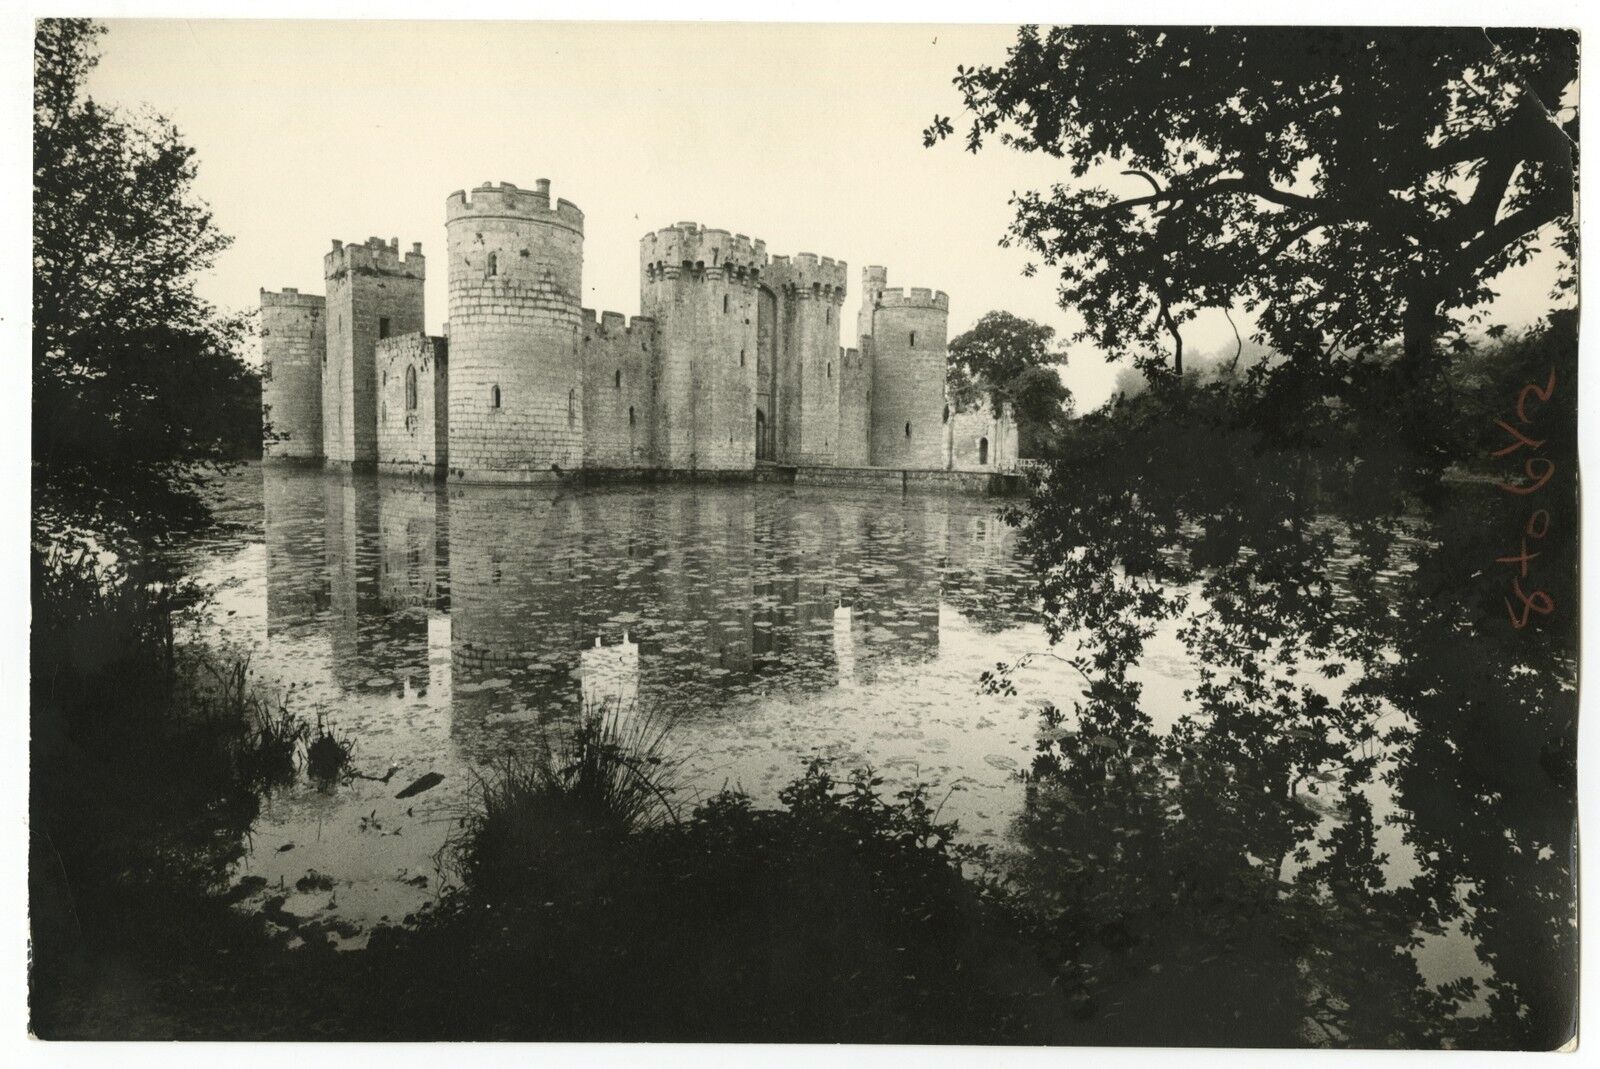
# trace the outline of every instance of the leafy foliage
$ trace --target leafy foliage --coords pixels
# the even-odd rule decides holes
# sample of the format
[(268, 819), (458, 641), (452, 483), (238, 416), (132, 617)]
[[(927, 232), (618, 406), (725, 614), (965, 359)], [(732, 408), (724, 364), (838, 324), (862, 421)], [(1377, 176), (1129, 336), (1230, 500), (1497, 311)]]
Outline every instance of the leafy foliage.
[(81, 19), (40, 20), (35, 37), (33, 333), (34, 391), (33, 445), (35, 526), (46, 539), (74, 531), (91, 533), (101, 543), (152, 537), (206, 519), (201, 483), (219, 466), (260, 446), (259, 378), (239, 359), (238, 348), (248, 326), (242, 318), (221, 316), (195, 290), (195, 280), (229, 244), (193, 191), (195, 156), (172, 124), (157, 116), (131, 118), (101, 106), (84, 94), (85, 79), (97, 61), (95, 42), (103, 28)]
[[(1085, 316), (1083, 334), (1109, 354), (1182, 374), (1182, 326), (1205, 308), (1255, 311), (1262, 342), (1308, 366), (1349, 360), (1398, 338), (1417, 378), (1432, 374), (1440, 339), (1459, 343), (1461, 328), (1479, 316), (1497, 274), (1531, 256), (1544, 233), (1566, 260), (1561, 289), (1575, 286), (1578, 109), (1569, 99), (1577, 78), (1577, 34), (1568, 30), (1256, 27), (1023, 27), (1004, 65), (959, 68), (954, 81), (971, 116), (965, 146), (976, 153), (991, 136), (1012, 148), (1064, 158), (1075, 181), (1116, 166), (1140, 186), (1137, 196), (1082, 182), (1018, 195), (1010, 237), (1060, 273), (1062, 302)], [(949, 117), (937, 117), (923, 137), (930, 145), (955, 132)], [(1155, 353), (1164, 342), (1172, 348), (1170, 363)]]
[(1034, 457), (1046, 450), (1071, 412), (1072, 396), (1052, 366), (1066, 362), (1066, 353), (1052, 348), (1055, 328), (1002, 311), (992, 311), (983, 315), (973, 328), (950, 341), (946, 385), (953, 404), (965, 409), (987, 401), (993, 413), (998, 416), (1004, 404), (1010, 404), (1019, 429), (1019, 449), (1022, 456)]

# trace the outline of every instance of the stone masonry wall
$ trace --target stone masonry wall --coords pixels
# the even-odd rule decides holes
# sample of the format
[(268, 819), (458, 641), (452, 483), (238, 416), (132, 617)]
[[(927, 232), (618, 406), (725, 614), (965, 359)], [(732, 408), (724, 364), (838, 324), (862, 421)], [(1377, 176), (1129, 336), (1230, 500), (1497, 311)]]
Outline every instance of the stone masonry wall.
[(777, 458), (781, 463), (833, 464), (839, 423), (838, 342), (848, 269), (845, 263), (803, 252), (794, 257), (773, 256), (766, 283), (780, 296), (782, 322), (777, 353), (775, 410), (778, 422)]
[(325, 298), (288, 288), (279, 293), (261, 289), (262, 403), (268, 435), (263, 444), (263, 455), (268, 458), (322, 459), (323, 453), (322, 380), (323, 365), (326, 355)]
[(655, 452), (658, 464), (678, 470), (750, 470), (755, 465), (755, 411), (757, 390), (758, 284), (768, 264), (764, 242), (688, 222), (645, 235), (640, 244), (641, 311), (656, 322)]
[(908, 290), (886, 289), (870, 294), (872, 329), (873, 378), (870, 456), (872, 465), (937, 471), (945, 466), (944, 431), (945, 382), (947, 350), (948, 297), (943, 293), (918, 288)]
[(380, 336), (392, 336), (424, 330), (424, 293), (425, 261), (418, 243), (401, 259), (397, 238), (387, 243), (375, 236), (362, 245), (344, 245), (336, 239), (324, 262), (326, 284), (327, 364), (322, 378), (323, 448), (327, 462), (349, 466), (371, 466), (377, 461), (377, 381), (375, 351)]
[(620, 313), (604, 312), (597, 321), (594, 310), (583, 309), (581, 348), (584, 376), (583, 392), (585, 437), (584, 466), (595, 468), (646, 468), (655, 466), (653, 397), (654, 391), (655, 321), (637, 316), (630, 323)]
[(379, 380), (378, 446), (377, 463), (380, 471), (433, 476), (444, 473), (448, 456), (448, 352), (446, 339), (418, 333), (380, 340), (375, 354)]
[(453, 478), (486, 481), (540, 482), (581, 467), (584, 448), (583, 376), (580, 352), (583, 213), (567, 200), (551, 203), (548, 181), (541, 179), (530, 192), (505, 182), (454, 193), (447, 199), (451, 384), (449, 393), (450, 473)]
[(842, 467), (866, 467), (870, 463), (869, 430), (871, 411), (871, 393), (870, 338), (863, 341), (861, 350), (839, 348), (838, 365), (838, 427), (835, 448), (835, 463)]
[(1012, 471), (1016, 469), (1017, 451), (1017, 430), (1009, 404), (1003, 406), (1001, 416), (994, 416), (986, 397), (973, 407), (952, 412), (947, 431), (947, 471)]

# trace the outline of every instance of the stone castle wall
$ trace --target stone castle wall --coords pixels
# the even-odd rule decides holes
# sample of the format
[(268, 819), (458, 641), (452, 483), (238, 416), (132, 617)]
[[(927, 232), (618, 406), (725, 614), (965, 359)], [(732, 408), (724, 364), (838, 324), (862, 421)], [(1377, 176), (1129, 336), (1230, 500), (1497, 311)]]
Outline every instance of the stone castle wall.
[(323, 450), (327, 461), (348, 466), (373, 466), (377, 459), (377, 384), (375, 352), (379, 338), (424, 330), (425, 261), (418, 243), (402, 259), (397, 238), (387, 243), (374, 236), (363, 245), (342, 243), (336, 239), (324, 259), (326, 295), (327, 364), (322, 379)]
[(839, 383), (837, 378), (840, 320), (846, 290), (847, 264), (804, 252), (794, 257), (773, 256), (766, 281), (775, 294), (780, 312), (781, 355), (777, 362), (773, 400), (777, 420), (776, 459), (781, 462), (799, 464), (833, 464), (839, 425)]
[(737, 477), (763, 460), (795, 468), (1004, 471), (1016, 461), (1016, 430), (1008, 418), (988, 421), (945, 408), (948, 297), (929, 289), (890, 289), (883, 266), (864, 269), (855, 348), (839, 345), (848, 265), (809, 253), (769, 257), (763, 241), (693, 223), (680, 223), (643, 235), (639, 263), (642, 314), (633, 318), (581, 309), (584, 216), (573, 203), (552, 199), (547, 179), (528, 189), (489, 183), (447, 197), (448, 341), (424, 335), (422, 246), (401, 258), (398, 240), (335, 245), (325, 258), (327, 297), (263, 292), (264, 407), (287, 436), (266, 455), (322, 457), (331, 464), (444, 475), (469, 482), (545, 482), (588, 470)]
[(302, 293), (288, 287), (280, 293), (260, 290), (263, 398), (263, 412), (268, 434), (263, 444), (263, 456), (270, 458), (320, 459), (324, 456), (322, 416), (322, 372), (326, 356), (325, 297)]
[(872, 407), (872, 376), (870, 362), (870, 339), (863, 339), (861, 348), (840, 348), (838, 358), (838, 427), (835, 448), (835, 463), (842, 467), (867, 467), (870, 461), (869, 437)]
[(945, 379), (947, 356), (948, 297), (943, 293), (914, 287), (912, 290), (878, 289), (863, 298), (871, 303), (873, 388), (870, 457), (871, 465), (908, 469), (943, 469), (945, 460), (944, 435)]
[(449, 467), (453, 478), (492, 481), (542, 481), (581, 467), (584, 447), (583, 380), (579, 349), (583, 214), (565, 199), (551, 204), (548, 181), (540, 180), (535, 190), (522, 190), (507, 182), (454, 193), (447, 200), (450, 338), (452, 379), (449, 392)]
[(661, 466), (683, 470), (747, 470), (754, 467), (757, 381), (758, 285), (768, 265), (764, 242), (686, 222), (645, 235), (640, 244), (641, 310), (656, 323), (655, 461)]
[(377, 462), (379, 470), (405, 474), (442, 475), (448, 454), (448, 348), (446, 340), (419, 332), (378, 341), (375, 358), (379, 385), (378, 443)]
[(960, 471), (1015, 471), (1018, 454), (1018, 432), (1009, 404), (1003, 405), (999, 416), (994, 414), (986, 397), (973, 406), (952, 412), (947, 425), (945, 470)]
[(653, 320), (640, 316), (629, 321), (619, 313), (605, 312), (597, 318), (593, 309), (582, 310), (581, 356), (583, 368), (584, 467), (600, 468), (646, 468), (655, 466), (654, 415), (656, 328)]

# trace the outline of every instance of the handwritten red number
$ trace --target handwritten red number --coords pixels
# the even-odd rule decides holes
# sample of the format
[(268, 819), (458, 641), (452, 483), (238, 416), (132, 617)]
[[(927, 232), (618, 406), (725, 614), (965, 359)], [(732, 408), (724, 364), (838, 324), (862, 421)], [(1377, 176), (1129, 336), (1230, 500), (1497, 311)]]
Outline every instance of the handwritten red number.
[(1542, 389), (1533, 384), (1526, 385), (1519, 393), (1516, 408), (1516, 412), (1519, 422), (1524, 423), (1530, 422), (1525, 407), (1530, 393), (1538, 397), (1540, 402), (1547, 402), (1553, 393), (1556, 383), (1556, 372), (1552, 366), (1549, 372), (1546, 386)]
[(1554, 610), (1555, 604), (1549, 594), (1541, 590), (1528, 594), (1523, 591), (1520, 585), (1520, 579), (1513, 579), (1514, 594), (1522, 601), (1522, 615), (1519, 621), (1510, 599), (1504, 599), (1512, 625), (1519, 630), (1527, 626), (1531, 612), (1546, 616)]
[[(1535, 480), (1531, 485), (1521, 487), (1507, 483), (1498, 484), (1501, 489), (1512, 494), (1527, 495), (1534, 493), (1543, 488), (1554, 474), (1556, 469), (1554, 462), (1545, 457), (1533, 457), (1525, 461), (1525, 471), (1529, 478)], [(1535, 465), (1544, 465), (1542, 476), (1535, 473)]]

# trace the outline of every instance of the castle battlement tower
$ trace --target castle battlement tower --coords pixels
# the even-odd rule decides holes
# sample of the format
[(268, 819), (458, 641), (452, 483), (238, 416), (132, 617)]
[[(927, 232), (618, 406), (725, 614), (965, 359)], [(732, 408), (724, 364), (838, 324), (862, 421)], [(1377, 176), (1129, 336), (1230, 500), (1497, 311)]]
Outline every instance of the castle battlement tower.
[(548, 180), (540, 179), (532, 191), (502, 182), (450, 194), (446, 206), (449, 284), (450, 370), (448, 430), (451, 476), (476, 480), (541, 481), (582, 466), (584, 446), (583, 370), (578, 354), (584, 218), (580, 209), (564, 199), (551, 203)]
[(377, 397), (375, 351), (379, 339), (424, 330), (425, 259), (418, 242), (402, 258), (398, 239), (371, 238), (364, 244), (346, 244), (335, 238), (324, 258), (326, 293), (326, 361), (321, 380), (324, 455), (330, 464), (364, 467), (375, 466), (377, 459)]
[(863, 280), (870, 284), (863, 294), (861, 322), (870, 328), (863, 332), (864, 353), (870, 349), (872, 380), (872, 408), (869, 450), (872, 465), (913, 469), (942, 469), (945, 465), (944, 447), (945, 389), (949, 303), (946, 293), (923, 288), (886, 289), (887, 273), (880, 268), (868, 268)]
[(325, 299), (322, 295), (302, 294), (290, 287), (280, 292), (260, 290), (263, 412), (271, 436), (263, 443), (264, 458), (322, 459), (323, 453), (322, 374), (326, 356)]
[(777, 367), (772, 399), (777, 418), (776, 459), (785, 463), (828, 466), (835, 462), (839, 424), (839, 352), (840, 318), (846, 292), (848, 266), (844, 262), (803, 252), (791, 257), (773, 256), (766, 283), (777, 297), (780, 313), (780, 350), (784, 355)]
[(757, 433), (757, 292), (768, 263), (764, 242), (688, 221), (644, 235), (640, 242), (641, 313), (654, 320), (656, 341), (655, 454), (660, 466), (679, 469), (747, 470), (755, 466)]

